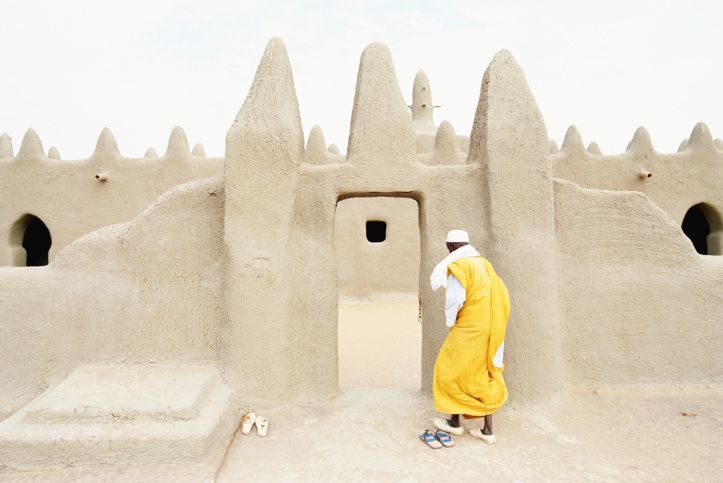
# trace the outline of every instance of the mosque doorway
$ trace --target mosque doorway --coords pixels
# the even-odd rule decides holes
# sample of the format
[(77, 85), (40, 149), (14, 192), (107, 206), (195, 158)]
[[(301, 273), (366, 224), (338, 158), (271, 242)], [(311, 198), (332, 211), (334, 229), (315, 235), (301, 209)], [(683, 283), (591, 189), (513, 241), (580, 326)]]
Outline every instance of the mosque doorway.
[(44, 222), (39, 218), (30, 214), (26, 214), (16, 221), (10, 231), (10, 242), (12, 250), (12, 262), (14, 266), (41, 266), (48, 265), (49, 259), (49, 251), (52, 244), (52, 240), (50, 232)]
[(723, 229), (720, 216), (712, 207), (704, 203), (700, 203), (690, 208), (687, 212), (682, 223), (682, 230), (691, 241), (697, 252), (704, 255), (719, 255), (723, 254)]
[(337, 204), (335, 218), (335, 250), (339, 294), (338, 327), (339, 388), (343, 390), (353, 388), (420, 388), (421, 375), (422, 326), (419, 320), (419, 282), (420, 248), (419, 207), (415, 199), (391, 197), (356, 197), (342, 200)]

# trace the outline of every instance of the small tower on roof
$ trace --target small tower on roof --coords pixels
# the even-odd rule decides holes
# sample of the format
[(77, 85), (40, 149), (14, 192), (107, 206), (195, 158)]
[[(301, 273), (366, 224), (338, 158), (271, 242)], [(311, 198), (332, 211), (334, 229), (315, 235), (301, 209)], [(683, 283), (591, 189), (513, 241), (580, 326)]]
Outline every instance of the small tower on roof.
[(433, 117), (433, 110), (436, 106), (432, 104), (431, 88), (428, 77), (421, 68), (415, 76), (413, 87), (411, 111), (416, 133), (434, 133), (436, 130)]

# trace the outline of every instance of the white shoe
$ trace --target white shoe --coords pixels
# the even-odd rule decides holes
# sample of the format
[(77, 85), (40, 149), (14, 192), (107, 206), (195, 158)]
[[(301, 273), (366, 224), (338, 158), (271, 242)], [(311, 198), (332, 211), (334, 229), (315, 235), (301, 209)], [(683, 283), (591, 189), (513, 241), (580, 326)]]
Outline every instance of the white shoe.
[(480, 428), (469, 429), (469, 434), (475, 437), (480, 439), (488, 444), (496, 444), (496, 439), (495, 435), (485, 435)]
[(247, 435), (249, 434), (253, 426), (256, 421), (257, 417), (254, 412), (250, 412), (243, 416), (241, 430), (242, 434)]
[(262, 416), (258, 416), (255, 421), (255, 423), (257, 430), (257, 435), (261, 437), (265, 437), (267, 435), (268, 429), (268, 420), (267, 418)]
[(436, 418), (432, 420), (432, 421), (435, 426), (439, 429), (454, 435), (458, 436), (462, 436), (464, 433), (464, 429), (462, 426), (458, 427), (454, 427), (450, 426), (447, 420), (443, 418)]

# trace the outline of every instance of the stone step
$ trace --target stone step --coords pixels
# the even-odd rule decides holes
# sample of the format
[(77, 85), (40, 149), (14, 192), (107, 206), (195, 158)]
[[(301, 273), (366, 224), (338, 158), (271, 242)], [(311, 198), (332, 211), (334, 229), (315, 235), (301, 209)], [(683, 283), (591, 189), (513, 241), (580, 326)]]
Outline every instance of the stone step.
[(215, 446), (221, 444), (233, 430), (237, 419), (232, 388), (223, 382), (215, 366), (158, 364), (150, 365), (129, 365), (90, 365), (76, 368), (67, 379), (46, 391), (0, 424), (0, 464), (14, 469), (31, 469), (75, 465), (114, 464), (123, 462), (146, 463), (192, 463), (202, 461)]

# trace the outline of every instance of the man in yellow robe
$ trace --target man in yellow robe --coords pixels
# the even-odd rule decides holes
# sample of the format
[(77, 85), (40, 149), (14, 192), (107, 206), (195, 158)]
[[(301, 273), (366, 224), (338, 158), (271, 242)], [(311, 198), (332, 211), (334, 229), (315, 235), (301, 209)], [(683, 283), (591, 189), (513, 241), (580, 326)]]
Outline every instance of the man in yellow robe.
[(460, 420), (461, 416), (469, 418), (484, 417), (484, 427), (468, 430), (470, 434), (490, 444), (495, 444), (496, 440), (492, 430), (492, 414), (506, 402), (508, 395), (503, 375), (504, 366), (502, 362), (506, 327), (510, 311), (508, 291), (502, 280), (498, 277), (490, 262), (481, 256), (469, 243), (468, 234), (461, 230), (451, 230), (447, 238), (447, 247), (450, 253), (434, 270), (431, 277), (432, 288), (445, 287), (445, 307), (446, 323), (451, 329), (438, 355), (434, 368), (433, 385), (435, 410), (451, 415), (449, 419), (439, 418), (433, 421), (436, 427), (455, 435), (461, 435), (465, 433)]

